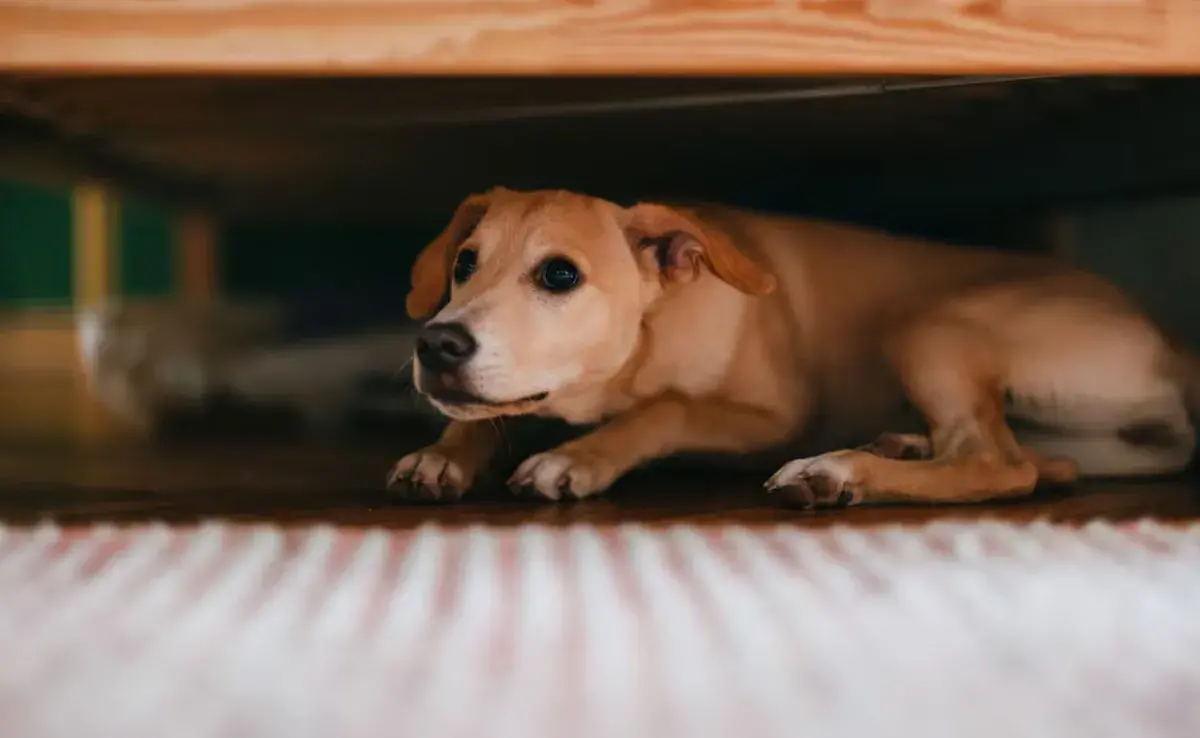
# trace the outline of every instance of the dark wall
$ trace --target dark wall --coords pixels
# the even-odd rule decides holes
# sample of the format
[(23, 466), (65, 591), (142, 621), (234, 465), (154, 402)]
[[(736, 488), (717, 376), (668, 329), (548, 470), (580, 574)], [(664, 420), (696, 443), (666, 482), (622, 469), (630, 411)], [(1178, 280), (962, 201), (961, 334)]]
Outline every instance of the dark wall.
[(1068, 255), (1076, 264), (1105, 276), (1125, 290), (1157, 321), (1196, 349), (1200, 349), (1200, 199), (1200, 187), (1196, 195), (1151, 199), (1137, 202), (1115, 203), (1080, 209), (1066, 220)]
[(402, 296), (407, 287), (408, 271), (413, 257), (438, 231), (438, 223), (425, 228), (397, 224), (318, 221), (300, 222), (231, 223), (222, 233), (221, 277), (223, 290), (236, 295), (284, 296), (301, 293), (340, 292), (385, 292), (394, 290)]

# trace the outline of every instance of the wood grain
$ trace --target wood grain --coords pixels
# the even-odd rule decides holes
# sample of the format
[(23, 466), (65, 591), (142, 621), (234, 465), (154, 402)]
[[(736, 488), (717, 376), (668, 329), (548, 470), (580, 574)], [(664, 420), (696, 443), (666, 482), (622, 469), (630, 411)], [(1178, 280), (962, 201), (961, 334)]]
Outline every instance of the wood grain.
[(490, 0), (175, 0), (169, 3), (140, 0), (9, 0), (0, 3), (0, 67), (29, 70), (131, 71), (252, 71), (298, 73), (431, 73), (435, 74), (652, 73), (945, 73), (1060, 71), (1117, 72), (1179, 72), (1200, 70), (1200, 4), (1192, 0), (790, 0)]

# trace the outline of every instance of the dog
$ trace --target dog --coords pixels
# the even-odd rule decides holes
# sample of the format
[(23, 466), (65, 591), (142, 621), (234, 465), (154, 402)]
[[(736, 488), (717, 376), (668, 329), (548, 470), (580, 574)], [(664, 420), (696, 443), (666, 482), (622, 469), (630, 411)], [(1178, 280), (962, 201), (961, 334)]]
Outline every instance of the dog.
[(515, 491), (555, 500), (600, 494), (629, 470), (680, 452), (738, 454), (789, 448), (810, 454), (785, 463), (764, 485), (789, 503), (809, 508), (877, 503), (969, 503), (1028, 495), (1038, 483), (1068, 484), (1080, 476), (1169, 474), (1189, 465), (1197, 437), (1192, 422), (1200, 394), (1196, 361), (1169, 339), (1115, 286), (1047, 256), (955, 247), (837, 223), (764, 214), (723, 206), (644, 203), (628, 207), (568, 191), (520, 192), (497, 188), (462, 201), (445, 230), (417, 256), (406, 306), (411, 318), (425, 320), (412, 365), (415, 385), (450, 422), (438, 441), (397, 461), (388, 484), (408, 499), (456, 500), (469, 489), (494, 460), (501, 442), (493, 421), (504, 416), (535, 415), (598, 427), (590, 433), (522, 461), (508, 482)]

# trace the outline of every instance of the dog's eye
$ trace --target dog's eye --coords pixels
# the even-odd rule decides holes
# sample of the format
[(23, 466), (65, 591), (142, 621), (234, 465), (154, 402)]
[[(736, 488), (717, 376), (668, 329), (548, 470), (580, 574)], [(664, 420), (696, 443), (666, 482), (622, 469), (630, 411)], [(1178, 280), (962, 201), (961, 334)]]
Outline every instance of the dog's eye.
[(468, 249), (459, 252), (456, 258), (453, 271), (453, 279), (456, 284), (461, 284), (467, 281), (477, 269), (477, 253), (473, 250)]
[(581, 276), (577, 266), (567, 259), (560, 257), (554, 257), (543, 262), (536, 274), (536, 279), (540, 286), (552, 293), (564, 293), (573, 289), (581, 282)]

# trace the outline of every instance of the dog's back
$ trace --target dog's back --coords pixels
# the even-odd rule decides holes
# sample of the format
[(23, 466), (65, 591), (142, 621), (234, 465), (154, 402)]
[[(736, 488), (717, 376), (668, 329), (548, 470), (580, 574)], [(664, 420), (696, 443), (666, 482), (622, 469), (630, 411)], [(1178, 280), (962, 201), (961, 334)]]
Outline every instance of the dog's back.
[[(956, 247), (832, 223), (757, 215), (722, 209), (710, 214), (776, 274), (781, 286), (767, 309), (782, 310), (794, 319), (801, 354), (795, 363), (804, 379), (813, 383), (820, 398), (823, 444), (857, 440), (883, 430), (911, 430), (914, 417), (904, 413), (908, 399), (889, 351), (896, 337), (911, 334), (910, 326), (953, 321), (988, 338), (989, 355), (979, 357), (1004, 385), (1005, 411), (1021, 440), (1047, 455), (1074, 458), (1083, 473), (1105, 475), (1173, 471), (1187, 464), (1196, 440), (1190, 417), (1200, 408), (1200, 364), (1171, 345), (1159, 329), (1115, 286), (1052, 257)], [(951, 348), (932, 342), (920, 349), (931, 355)]]

